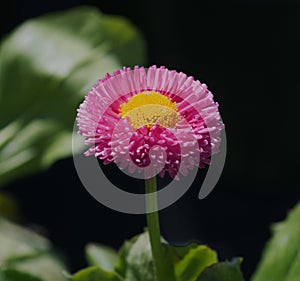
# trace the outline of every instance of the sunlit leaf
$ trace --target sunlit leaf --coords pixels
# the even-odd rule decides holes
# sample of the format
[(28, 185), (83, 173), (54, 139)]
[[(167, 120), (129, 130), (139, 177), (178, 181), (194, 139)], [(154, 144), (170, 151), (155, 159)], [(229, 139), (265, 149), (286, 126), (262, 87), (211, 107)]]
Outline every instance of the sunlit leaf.
[(44, 281), (44, 280), (31, 274), (20, 271), (13, 269), (2, 269), (4, 268), (0, 269), (0, 280), (3, 281)]
[(285, 221), (275, 224), (272, 228), (273, 236), (267, 245), (260, 263), (257, 270), (252, 279), (252, 281), (263, 281), (267, 280), (278, 281), (300, 281), (300, 203), (289, 214)]
[(123, 281), (125, 280), (116, 273), (107, 271), (106, 271), (98, 267), (90, 267), (85, 269), (84, 269), (75, 274), (72, 278), (73, 281)]
[[(95, 8), (89, 7), (80, 7), (68, 11), (51, 14), (27, 21), (19, 27), (2, 42), (0, 50), (0, 186), (21, 176), (46, 168), (58, 159), (71, 155), (71, 138), (77, 107), (82, 100), (85, 93), (107, 72), (111, 72), (123, 65), (132, 66), (136, 64), (143, 64), (145, 55), (143, 38), (136, 28), (124, 17), (104, 15)], [(78, 146), (77, 152), (83, 148)]]
[(0, 217), (0, 257), (1, 263), (5, 263), (10, 261), (16, 259), (33, 256), (41, 252), (47, 251), (50, 249), (50, 245), (48, 241), (39, 235), (31, 231), (11, 223), (4, 219)]
[[(53, 253), (53, 249), (50, 243), (44, 238), (30, 230), (19, 226), (8, 221), (0, 217), (0, 268), (7, 270), (3, 273), (3, 276), (21, 276), (19, 281), (28, 280), (26, 278), (32, 278), (33, 281), (41, 279), (33, 279), (36, 278), (41, 278), (42, 281), (65, 281), (67, 280), (63, 274), (65, 268), (59, 257)], [(14, 277), (5, 277), (9, 279)], [(19, 280), (15, 278), (14, 281)]]
[(28, 257), (24, 259), (16, 260), (7, 264), (11, 268), (37, 276), (41, 278), (45, 281), (68, 281), (65, 277), (63, 272), (65, 268), (60, 260), (55, 256), (49, 252), (50, 253), (41, 253), (37, 255)]
[(135, 236), (131, 239), (127, 241), (124, 242), (118, 253), (118, 259), (119, 259), (115, 267), (116, 272), (118, 272), (121, 276), (125, 277), (126, 273), (126, 269), (128, 265), (127, 258), (128, 255), (132, 247), (135, 243), (139, 237), (139, 235)]
[(146, 232), (139, 236), (130, 249), (126, 258), (127, 264), (125, 279), (127, 281), (140, 281), (138, 280), (150, 281), (155, 280), (155, 270), (154, 265), (149, 238), (149, 234)]
[[(217, 263), (217, 256), (216, 252), (212, 250), (208, 247), (204, 245), (200, 245), (196, 247), (188, 247), (190, 246), (185, 247), (187, 250), (186, 254), (182, 258), (175, 266), (176, 277), (178, 281), (195, 281), (200, 274), (202, 273), (204, 269), (212, 265), (213, 264)], [(183, 253), (183, 248), (179, 251)]]
[(86, 248), (86, 256), (88, 261), (90, 265), (92, 265), (100, 267), (105, 270), (112, 271), (116, 265), (118, 260), (118, 257), (116, 251), (108, 247), (96, 244), (88, 244)]

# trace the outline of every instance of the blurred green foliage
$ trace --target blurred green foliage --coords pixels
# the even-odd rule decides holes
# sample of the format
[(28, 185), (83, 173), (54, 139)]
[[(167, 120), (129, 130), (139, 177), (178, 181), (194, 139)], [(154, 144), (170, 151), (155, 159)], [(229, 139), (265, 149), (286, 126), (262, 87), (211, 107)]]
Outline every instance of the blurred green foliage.
[[(27, 21), (19, 27), (2, 42), (0, 48), (0, 168), (0, 187), (18, 177), (44, 169), (60, 158), (70, 156), (72, 152), (71, 136), (76, 115), (76, 109), (86, 93), (90, 90), (93, 84), (107, 72), (111, 72), (124, 65), (129, 66), (145, 63), (145, 45), (141, 33), (127, 19), (117, 16), (104, 15), (95, 8), (89, 7), (80, 7), (68, 11), (51, 14)], [(75, 152), (81, 149), (75, 147)]]
[(110, 271), (114, 269), (115, 265), (117, 264), (118, 258), (117, 253), (112, 249), (108, 247), (102, 245), (94, 244), (88, 244), (86, 248), (86, 258), (89, 264), (93, 266), (97, 266), (102, 268), (102, 269)]
[(268, 242), (261, 261), (257, 270), (252, 279), (252, 281), (264, 281), (268, 280), (277, 281), (300, 281), (300, 202), (289, 214), (285, 221), (276, 224), (272, 226), (273, 238)]
[(3, 281), (50, 281), (65, 281), (67, 280), (63, 274), (65, 267), (59, 257), (54, 252), (53, 248), (48, 240), (33, 232), (12, 223), (1, 217), (0, 218), (0, 280)]
[[(135, 237), (129, 241), (126, 241), (118, 254), (111, 249), (98, 245), (90, 244), (87, 248), (87, 256), (91, 266), (76, 273), (73, 277), (72, 281), (95, 281), (99, 280), (104, 281), (152, 281), (156, 279), (153, 259), (151, 251), (149, 236), (148, 231)], [(185, 247), (174, 247), (165, 243), (164, 245), (166, 252), (171, 258), (176, 275), (175, 279), (171, 278), (165, 281), (200, 281), (204, 280), (219, 281), (244, 281), (239, 267), (240, 263), (238, 258), (235, 262), (225, 262), (219, 263), (215, 252), (205, 245), (190, 244)]]
[[(154, 280), (154, 267), (151, 252), (149, 238), (147, 232), (135, 237), (130, 241), (125, 242), (118, 255), (104, 247), (103, 249), (100, 245), (88, 246), (90, 259), (95, 267), (91, 267), (75, 274), (75, 281), (89, 281), (98, 279), (91, 279), (91, 276), (98, 276), (99, 272), (111, 272), (107, 277), (100, 280), (122, 280), (127, 281)], [(285, 221), (276, 224), (272, 227), (273, 235), (267, 245), (260, 263), (251, 281), (264, 281), (268, 280), (277, 281), (299, 281), (300, 271), (300, 202), (289, 214)], [(240, 281), (244, 280), (240, 267), (241, 259), (238, 258), (231, 261), (218, 262), (215, 252), (203, 245), (191, 244), (185, 247), (179, 248), (166, 245), (172, 255), (176, 274), (176, 280), (207, 281)], [(100, 256), (99, 263), (95, 262)]]
[(208, 268), (206, 268), (199, 278), (198, 277), (197, 281), (228, 281), (243, 280), (243, 276), (241, 271), (240, 268), (240, 264), (241, 260), (239, 259), (235, 259), (231, 262), (228, 262), (228, 261), (215, 264), (212, 266)]

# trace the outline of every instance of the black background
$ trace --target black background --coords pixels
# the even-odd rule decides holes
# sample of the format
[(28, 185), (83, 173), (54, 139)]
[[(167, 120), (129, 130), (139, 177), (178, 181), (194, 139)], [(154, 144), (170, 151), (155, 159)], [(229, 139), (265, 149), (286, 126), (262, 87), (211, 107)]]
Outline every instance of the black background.
[[(218, 251), (221, 259), (244, 256), (243, 270), (247, 279), (251, 275), (259, 259), (264, 245), (270, 234), (269, 227), (271, 223), (283, 219), (288, 211), (300, 198), (298, 174), (299, 166), (299, 117), (298, 56), (300, 44), (299, 31), (300, 14), (298, 5), (285, 1), (258, 0), (222, 1), (163, 1), (126, 1), (32, 0), (23, 1), (11, 0), (1, 4), (1, 31), (2, 37), (24, 20), (49, 12), (61, 10), (83, 4), (91, 4), (99, 7), (103, 12), (127, 16), (138, 26), (145, 36), (148, 46), (148, 64), (165, 65), (192, 75), (208, 85), (220, 105), (220, 109), (226, 128), (228, 143), (228, 154), (224, 171), (218, 185), (209, 197), (201, 201), (197, 199), (201, 178), (205, 173), (201, 171), (196, 182), (185, 196), (166, 210), (161, 211), (162, 233), (170, 243), (181, 244), (194, 240), (206, 243)], [(66, 255), (72, 271), (85, 266), (83, 250), (86, 242), (95, 241), (118, 248), (122, 241), (142, 231), (145, 224), (145, 216), (123, 214), (107, 209), (92, 198), (81, 185), (70, 158), (58, 162), (47, 172), (17, 181), (6, 188), (16, 196), (27, 221), (38, 225)], [(110, 173), (114, 173), (113, 167), (104, 167)]]

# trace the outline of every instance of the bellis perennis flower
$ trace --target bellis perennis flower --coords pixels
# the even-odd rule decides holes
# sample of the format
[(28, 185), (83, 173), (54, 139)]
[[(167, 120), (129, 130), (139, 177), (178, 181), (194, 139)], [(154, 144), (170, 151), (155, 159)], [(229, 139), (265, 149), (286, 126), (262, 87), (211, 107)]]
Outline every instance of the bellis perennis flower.
[[(128, 168), (129, 172), (141, 171), (151, 164), (155, 168), (160, 169), (160, 176), (164, 176), (166, 171), (174, 178), (179, 172), (185, 176), (188, 171), (196, 166), (202, 168), (209, 164), (211, 155), (219, 150), (220, 136), (223, 125), (218, 110), (218, 104), (214, 102), (212, 93), (208, 90), (206, 85), (180, 72), (161, 67), (152, 66), (148, 69), (136, 66), (133, 70), (125, 67), (100, 80), (86, 96), (78, 111), (77, 122), (80, 134), (84, 136), (86, 144), (90, 146), (85, 155), (94, 155), (103, 160), (105, 164), (116, 162), (121, 169)], [(198, 149), (190, 149), (196, 141)], [(187, 133), (187, 129), (192, 132), (193, 138)]]

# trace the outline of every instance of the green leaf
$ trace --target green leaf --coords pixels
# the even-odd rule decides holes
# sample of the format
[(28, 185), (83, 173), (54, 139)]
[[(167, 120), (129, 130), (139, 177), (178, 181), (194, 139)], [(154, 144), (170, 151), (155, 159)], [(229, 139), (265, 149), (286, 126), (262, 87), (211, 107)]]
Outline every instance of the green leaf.
[(123, 281), (125, 280), (116, 273), (106, 271), (98, 267), (90, 267), (85, 269), (84, 269), (75, 274), (72, 279), (74, 281)]
[(88, 244), (86, 248), (86, 256), (89, 263), (91, 265), (97, 266), (103, 269), (108, 271), (112, 271), (116, 265), (118, 260), (118, 257), (116, 251), (108, 247), (96, 244)]
[[(155, 274), (153, 261), (148, 233), (147, 232), (135, 237), (131, 240), (126, 242), (119, 252), (119, 263), (116, 268), (116, 271), (128, 281), (136, 281), (141, 280), (146, 281), (155, 280)], [(206, 246), (198, 245), (195, 242), (184, 247), (176, 247), (165, 244), (164, 245), (166, 252), (166, 262), (172, 259), (175, 265), (176, 281), (195, 281), (204, 269), (217, 262), (217, 256), (215, 252)], [(170, 280), (174, 280), (175, 277), (170, 273)]]
[[(71, 156), (71, 138), (77, 108), (83, 97), (91, 88), (93, 84), (107, 72), (112, 72), (124, 64), (131, 66), (144, 63), (145, 53), (144, 41), (139, 31), (124, 17), (104, 15), (94, 8), (90, 7), (80, 7), (68, 11), (50, 14), (25, 22), (3, 41), (0, 47), (0, 164), (0, 186), (21, 176), (46, 168), (59, 158)], [(81, 151), (83, 146), (77, 148), (75, 152)]]
[(272, 228), (273, 236), (267, 245), (260, 263), (257, 270), (253, 276), (252, 281), (263, 281), (267, 280), (278, 281), (299, 281), (300, 271), (300, 206), (300, 202), (289, 214), (285, 221), (280, 223), (275, 224)]
[(135, 243), (139, 237), (139, 235), (136, 236), (135, 236), (130, 240), (126, 241), (120, 249), (118, 254), (119, 260), (116, 266), (115, 267), (116, 272), (122, 276), (123, 277), (125, 277), (126, 273), (126, 269), (128, 265), (127, 262), (127, 257), (132, 247)]
[(170, 246), (173, 252), (173, 258), (175, 263), (181, 260), (192, 250), (198, 247), (199, 245), (197, 243), (193, 242), (185, 246)]
[(8, 267), (12, 268), (41, 277), (45, 281), (66, 281), (66, 279), (63, 272), (65, 269), (61, 261), (56, 256), (51, 253), (41, 253), (37, 255), (29, 257), (25, 259), (16, 260), (13, 262), (8, 263)]
[(298, 253), (294, 260), (293, 261), (288, 274), (286, 278), (286, 281), (299, 281), (300, 271), (300, 251), (298, 251)]
[(8, 273), (11, 274), (15, 274), (28, 273), (31, 277), (31, 275), (39, 277), (44, 281), (67, 281), (63, 274), (64, 266), (58, 257), (53, 254), (53, 250), (50, 243), (46, 239), (35, 233), (12, 223), (0, 217), (0, 262), (1, 268), (4, 268), (8, 270), (17, 271), (17, 273)]
[(33, 232), (19, 226), (11, 223), (4, 219), (0, 217), (0, 259), (1, 263), (5, 263), (17, 259), (33, 256), (41, 252), (47, 251), (50, 249), (50, 245), (48, 241), (39, 235)]
[(244, 279), (240, 269), (240, 259), (236, 259), (231, 262), (222, 262), (212, 265), (212, 266), (205, 269), (197, 280), (198, 281), (243, 281)]
[(42, 281), (44, 280), (40, 278), (30, 274), (26, 273), (13, 269), (0, 269), (0, 280), (3, 281)]
[(129, 250), (128, 254), (126, 258), (127, 265), (125, 277), (125, 281), (141, 281), (139, 280), (147, 281), (151, 281), (155, 280), (155, 272), (149, 237), (148, 232), (144, 232), (146, 233), (141, 234), (134, 243)]
[(205, 268), (210, 266), (218, 261), (216, 252), (212, 250), (206, 246), (200, 245), (196, 247), (193, 244), (192, 246), (188, 246), (183, 249), (179, 250), (182, 254), (186, 249), (187, 251), (183, 257), (175, 266), (176, 280), (181, 281), (195, 281), (199, 276)]

